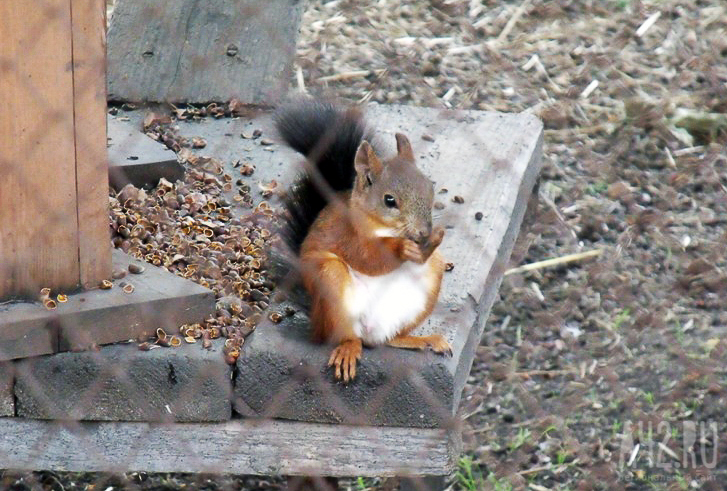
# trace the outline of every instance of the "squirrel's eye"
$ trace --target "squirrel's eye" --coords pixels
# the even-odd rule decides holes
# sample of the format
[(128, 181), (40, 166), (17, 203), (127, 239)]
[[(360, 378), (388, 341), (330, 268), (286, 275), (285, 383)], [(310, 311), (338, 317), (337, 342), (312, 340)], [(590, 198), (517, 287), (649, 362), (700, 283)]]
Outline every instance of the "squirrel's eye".
[(384, 197), (384, 202), (387, 207), (392, 208), (396, 207), (397, 205), (395, 198), (391, 195), (387, 194)]

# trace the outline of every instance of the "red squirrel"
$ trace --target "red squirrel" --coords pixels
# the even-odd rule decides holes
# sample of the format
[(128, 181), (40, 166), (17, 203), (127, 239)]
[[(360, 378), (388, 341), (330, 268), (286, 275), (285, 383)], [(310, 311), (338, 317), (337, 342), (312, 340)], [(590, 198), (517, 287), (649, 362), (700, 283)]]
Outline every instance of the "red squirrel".
[(345, 108), (331, 103), (312, 100), (289, 103), (275, 113), (275, 127), (286, 144), (307, 157), (309, 168), (288, 191), (285, 203), (286, 214), (282, 236), (298, 258), (302, 281), (311, 298), (310, 316), (313, 340), (336, 345), (327, 364), (335, 367), (335, 378), (347, 382), (355, 378), (357, 362), (362, 356), (362, 346), (386, 345), (412, 349), (430, 349), (439, 354), (451, 354), (451, 347), (442, 335), (414, 336), (409, 333), (430, 315), (438, 298), (445, 264), (438, 249), (445, 233), (441, 227), (432, 228), (433, 184), (417, 167), (411, 144), (406, 136), (400, 133), (395, 134), (397, 154), (382, 160), (372, 145), (361, 112), (354, 108)]

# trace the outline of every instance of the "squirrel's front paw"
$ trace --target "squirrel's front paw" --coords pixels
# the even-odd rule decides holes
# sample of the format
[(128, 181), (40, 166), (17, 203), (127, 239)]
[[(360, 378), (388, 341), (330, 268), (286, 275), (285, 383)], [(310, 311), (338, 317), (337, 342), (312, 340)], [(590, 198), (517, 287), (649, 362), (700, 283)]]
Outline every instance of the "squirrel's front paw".
[(356, 368), (357, 360), (361, 359), (362, 347), (361, 339), (356, 339), (343, 341), (334, 349), (329, 359), (328, 366), (335, 366), (335, 378), (339, 380), (343, 379), (344, 383), (354, 379), (356, 372)]
[(421, 264), (426, 260), (423, 254), (419, 245), (413, 241), (409, 239), (405, 239), (402, 244), (401, 259), (405, 261), (410, 261)]
[(436, 227), (430, 236), (425, 243), (421, 247), (423, 257), (426, 261), (438, 246), (442, 243), (445, 231), (442, 227)]

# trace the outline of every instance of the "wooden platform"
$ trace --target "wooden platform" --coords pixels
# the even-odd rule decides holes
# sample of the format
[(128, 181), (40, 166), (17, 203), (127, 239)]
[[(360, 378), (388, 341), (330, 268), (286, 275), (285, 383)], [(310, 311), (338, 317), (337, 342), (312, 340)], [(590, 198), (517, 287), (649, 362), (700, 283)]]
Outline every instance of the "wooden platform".
[(157, 472), (201, 472), (217, 474), (371, 476), (442, 475), (455, 467), (461, 445), (457, 431), (440, 429), (384, 428), (313, 424), (268, 420), (237, 420), (216, 424), (87, 423), (40, 421), (15, 418), (0, 418), (0, 450), (2, 468), (22, 470), (50, 469), (48, 470), (123, 472), (136, 471)]
[[(307, 319), (302, 309), (282, 324), (262, 323), (245, 344), (227, 392), (236, 414), (224, 423), (167, 424), (36, 421), (19, 418), (0, 419), (0, 453), (22, 446), (10, 456), (6, 466), (22, 469), (127, 470), (347, 476), (440, 475), (448, 473), (456, 463), (460, 446), (455, 415), (461, 394), (540, 167), (542, 125), (534, 116), (372, 105), (368, 115), (381, 143), (393, 152), (395, 131), (409, 135), (421, 169), (436, 182), (436, 199), (441, 203), (434, 220), (447, 228), (441, 251), (454, 268), (445, 275), (439, 305), (420, 332), (442, 332), (454, 347), (452, 358), (388, 348), (365, 349), (356, 380), (350, 384), (336, 383), (326, 364), (330, 348), (309, 343)], [(194, 152), (222, 160), (233, 180), (254, 190), (275, 179), (283, 189), (292, 179), (302, 158), (276, 143), (269, 114), (251, 120), (243, 118), (179, 122), (181, 136), (205, 138), (208, 147)], [(239, 160), (257, 167), (252, 176), (243, 176), (233, 163)], [(145, 113), (129, 113), (132, 125), (140, 125)], [(251, 209), (235, 205), (232, 211), (241, 218)], [(276, 202), (254, 191), (254, 200)], [(261, 138), (249, 138), (255, 129), (262, 133)], [(283, 309), (275, 302), (270, 309)]]
[[(62, 351), (82, 349), (95, 345), (103, 345), (153, 334), (158, 326), (170, 330), (186, 323), (199, 322), (214, 311), (214, 295), (210, 290), (154, 266), (138, 261), (118, 250), (114, 250), (112, 254), (114, 269), (127, 269), (130, 263), (143, 264), (146, 270), (143, 274), (135, 275), (129, 274), (123, 280), (115, 281), (114, 287), (108, 290), (97, 289), (68, 294), (68, 302), (58, 304), (56, 310), (47, 310), (40, 301), (32, 302), (8, 302), (0, 304), (0, 361), (41, 355)], [(119, 285), (123, 281), (134, 286), (134, 293), (125, 293)]]
[(175, 153), (143, 133), (140, 125), (134, 125), (127, 121), (123, 121), (117, 118), (109, 117), (108, 122), (108, 140), (109, 182), (114, 189), (119, 190), (129, 183), (137, 187), (152, 187), (157, 185), (160, 179), (164, 178), (171, 182), (182, 179), (184, 174), (184, 168), (178, 161)]

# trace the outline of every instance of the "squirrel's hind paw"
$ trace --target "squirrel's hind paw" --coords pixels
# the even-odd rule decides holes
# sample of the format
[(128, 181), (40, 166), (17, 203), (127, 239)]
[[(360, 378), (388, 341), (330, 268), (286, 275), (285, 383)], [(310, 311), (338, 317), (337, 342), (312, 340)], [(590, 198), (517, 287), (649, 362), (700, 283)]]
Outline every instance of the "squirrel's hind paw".
[(453, 355), (452, 349), (450, 345), (444, 336), (438, 335), (432, 335), (427, 338), (429, 338), (428, 345), (430, 349), (434, 352), (442, 355), (451, 356)]
[(355, 339), (351, 340), (346, 340), (340, 343), (333, 351), (329, 359), (328, 366), (335, 366), (335, 379), (348, 382), (354, 379), (356, 374), (356, 368), (357, 360), (361, 359), (362, 349), (362, 343), (360, 339)]

